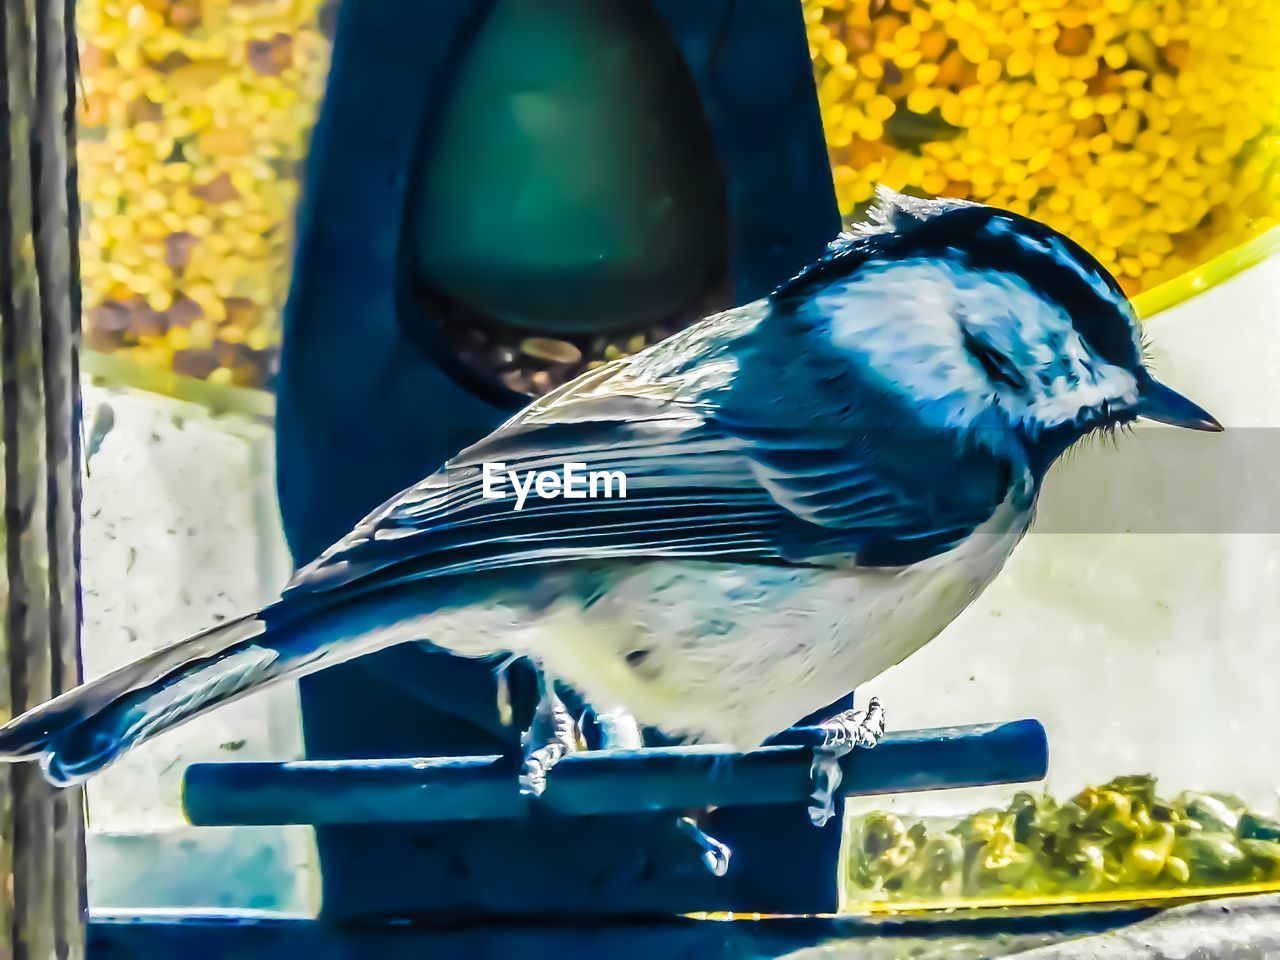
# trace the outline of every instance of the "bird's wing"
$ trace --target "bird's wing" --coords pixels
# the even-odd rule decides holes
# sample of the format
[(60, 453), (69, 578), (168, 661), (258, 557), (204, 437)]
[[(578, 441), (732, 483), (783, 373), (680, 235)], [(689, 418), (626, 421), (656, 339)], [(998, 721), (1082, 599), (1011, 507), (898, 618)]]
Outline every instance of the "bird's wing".
[[(707, 320), (641, 354), (607, 365), (544, 397), (421, 483), (388, 502), (295, 578), (289, 592), (308, 593), (359, 583), (370, 587), (395, 582), (586, 559), (667, 558), (754, 563), (897, 566), (950, 549), (989, 517), (1008, 491), (1010, 466), (988, 451), (937, 444), (905, 461), (890, 430), (816, 430), (801, 422), (778, 423), (767, 395), (744, 397), (737, 364), (765, 304)], [(621, 473), (626, 479), (626, 499), (530, 499), (516, 512), (513, 498), (485, 499), (483, 464), (500, 463), (508, 471), (560, 470), (566, 462), (584, 465), (582, 470)], [(941, 472), (951, 474), (950, 493), (938, 493)], [(960, 468), (978, 482), (955, 483)]]

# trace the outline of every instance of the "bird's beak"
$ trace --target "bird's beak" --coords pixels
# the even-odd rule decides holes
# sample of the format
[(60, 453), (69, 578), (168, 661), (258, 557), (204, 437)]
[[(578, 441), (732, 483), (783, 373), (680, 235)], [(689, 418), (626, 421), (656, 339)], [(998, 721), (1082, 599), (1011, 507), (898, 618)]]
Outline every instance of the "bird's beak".
[(1221, 432), (1224, 428), (1218, 421), (1200, 406), (1168, 387), (1148, 377), (1140, 388), (1139, 397), (1134, 409), (1140, 417), (1170, 425), (1203, 431)]

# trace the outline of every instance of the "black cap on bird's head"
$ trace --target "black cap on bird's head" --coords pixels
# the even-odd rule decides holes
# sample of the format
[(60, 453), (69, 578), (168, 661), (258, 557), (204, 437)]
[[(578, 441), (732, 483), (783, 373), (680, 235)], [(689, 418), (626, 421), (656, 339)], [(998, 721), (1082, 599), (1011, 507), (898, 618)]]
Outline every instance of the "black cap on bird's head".
[[(1191, 429), (1217, 431), (1223, 427), (1205, 410), (1156, 380), (1146, 368), (1136, 314), (1115, 278), (1079, 244), (1038, 221), (1007, 211), (963, 201), (917, 199), (882, 189), (866, 224), (839, 238), (825, 257), (775, 293), (775, 298), (845, 297), (844, 328), (835, 332), (848, 343), (880, 339), (870, 350), (882, 375), (909, 383), (911, 393), (950, 413), (952, 421), (974, 416), (975, 408), (993, 409), (1022, 433), (1035, 459), (1046, 465), (1076, 440), (1092, 431), (1144, 418)], [(860, 318), (878, 309), (896, 316), (897, 329)], [(904, 332), (904, 322), (920, 328)]]

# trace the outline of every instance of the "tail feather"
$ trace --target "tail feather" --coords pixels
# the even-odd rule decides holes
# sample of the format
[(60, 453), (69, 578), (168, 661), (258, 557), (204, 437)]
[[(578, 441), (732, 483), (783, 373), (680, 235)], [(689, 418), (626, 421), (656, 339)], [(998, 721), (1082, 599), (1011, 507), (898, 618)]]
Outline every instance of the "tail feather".
[(10, 721), (0, 729), (0, 763), (39, 759), (47, 779), (63, 787), (80, 782), (107, 766), (130, 748), (174, 726), (273, 682), (308, 673), (395, 643), (423, 637), (418, 629), (431, 607), (420, 590), (400, 588), (338, 603), (293, 602), (284, 598), (256, 612), (216, 626), (68, 692)]
[(93, 681), (66, 692), (12, 720), (0, 729), (0, 760), (13, 761), (34, 758), (47, 749), (50, 739), (61, 731), (99, 713), (128, 692), (146, 687), (164, 678), (182, 666), (220, 654), (232, 645), (261, 634), (264, 626), (256, 612), (215, 626), (109, 673)]
[[(116, 724), (107, 723), (141, 704), (132, 694), (164, 691), (184, 681), (198, 688), (190, 679), (200, 675), (191, 668), (214, 661), (236, 663), (235, 647), (247, 646), (266, 631), (265, 611), (258, 611), (213, 627), (65, 693), (8, 722), (0, 731), (0, 761), (19, 761), (41, 758), (48, 778), (61, 785), (76, 782), (105, 765), (127, 746), (146, 737), (148, 730), (170, 725), (146, 721), (142, 716), (122, 730), (121, 743), (112, 749), (111, 740), (117, 739), (105, 732)], [(108, 748), (111, 754), (78, 776), (73, 769), (89, 759), (86, 754), (98, 754)], [(94, 733), (90, 740), (103, 740), (92, 750), (89, 743), (79, 743), (92, 726)], [(199, 692), (193, 690), (187, 705), (191, 707)], [(182, 708), (177, 703), (166, 712), (172, 715)], [(217, 691), (210, 689), (204, 696), (206, 700)]]
[(196, 673), (186, 673), (131, 708), (131, 712), (137, 715), (136, 719), (124, 732), (124, 737), (134, 743), (148, 738), (154, 733), (162, 731), (201, 711), (208, 705), (226, 702), (240, 693), (256, 687), (271, 676), (280, 659), (278, 651), (268, 648), (256, 647), (232, 653)]
[(257, 688), (279, 675), (281, 659), (275, 650), (241, 641), (235, 647), (211, 662), (189, 667), (169, 679), (124, 694), (99, 712), (59, 732), (50, 741), (40, 758), (46, 778), (60, 787), (80, 782), (107, 766), (132, 747), (199, 714)]

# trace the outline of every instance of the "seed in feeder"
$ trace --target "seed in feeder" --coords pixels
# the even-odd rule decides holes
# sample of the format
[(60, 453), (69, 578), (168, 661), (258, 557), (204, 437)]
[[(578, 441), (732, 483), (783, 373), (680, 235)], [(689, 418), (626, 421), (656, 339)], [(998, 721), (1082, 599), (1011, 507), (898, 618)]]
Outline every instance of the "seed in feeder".
[[(1140, 291), (1202, 264), (1274, 225), (1280, 213), (1280, 120), (1280, 66), (1270, 54), (1280, 36), (1280, 4), (1197, 4), (1179, 0), (1158, 4), (1111, 0), (1075, 0), (1045, 4), (1035, 0), (995, 6), (962, 0), (802, 0), (840, 213), (857, 220), (878, 182), (909, 193), (942, 194), (989, 203), (1040, 219), (1075, 238), (1112, 270), (1129, 293)], [(1094, 222), (1094, 212), (1105, 205), (1113, 215), (1105, 228)], [(1117, 197), (1137, 197), (1138, 211), (1122, 210)], [(912, 137), (903, 137), (898, 120), (912, 117)], [(936, 106), (938, 123), (915, 123)], [(837, 38), (847, 47), (847, 57), (830, 41)], [(897, 106), (888, 119), (884, 97)]]
[(168, 311), (169, 322), (173, 326), (189, 327), (193, 322), (203, 317), (204, 314), (198, 303), (184, 295), (180, 294), (174, 298)]
[(581, 351), (572, 343), (565, 341), (541, 337), (529, 337), (520, 342), (520, 351), (529, 357), (548, 362), (570, 364), (579, 362), (582, 357)]
[[(224, 312), (223, 298), (243, 297), (250, 317), (242, 324), (212, 328), (215, 346), (225, 333), (245, 345), (217, 357), (229, 372), (213, 378), (243, 386), (263, 387), (278, 339), (277, 318), (288, 276), (290, 224), (298, 192), (295, 169), (304, 154), (329, 43), (318, 31), (317, 0), (257, 4), (252, 14), (209, 0), (86, 0), (78, 5), (84, 93), (79, 117), (84, 125), (78, 155), (86, 216), (82, 257), (88, 340), (95, 348), (129, 350), (141, 363), (174, 366), (173, 351), (200, 349), (149, 333), (154, 318), (128, 313), (138, 329), (95, 331), (96, 321), (112, 322), (111, 311), (94, 308), (142, 296), (154, 311), (168, 312), (171, 325), (186, 329), (196, 311), (217, 324)], [(198, 375), (209, 367), (205, 357), (183, 356), (183, 372)], [(248, 356), (248, 349), (263, 349), (262, 356)]]
[(191, 233), (184, 231), (169, 234), (165, 241), (164, 261), (176, 273), (181, 274), (186, 268), (189, 262), (192, 250), (198, 241)]
[(498, 376), (499, 381), (510, 390), (519, 393), (528, 393), (528, 385), (523, 374), (517, 370), (510, 370), (500, 373)]
[(1249, 858), (1254, 867), (1255, 871), (1261, 874), (1261, 879), (1269, 881), (1280, 879), (1280, 844), (1273, 841), (1252, 839), (1245, 839), (1240, 842), (1241, 849)]
[(275, 77), (279, 76), (292, 65), (293, 55), (293, 46), (292, 37), (283, 33), (278, 33), (267, 41), (250, 41), (247, 45), (247, 61), (251, 68), (260, 75)]

